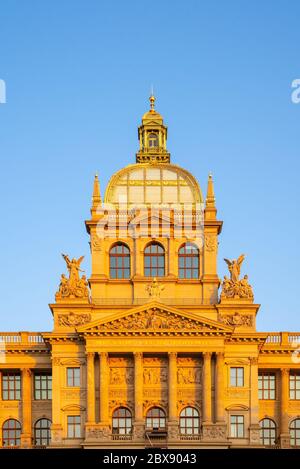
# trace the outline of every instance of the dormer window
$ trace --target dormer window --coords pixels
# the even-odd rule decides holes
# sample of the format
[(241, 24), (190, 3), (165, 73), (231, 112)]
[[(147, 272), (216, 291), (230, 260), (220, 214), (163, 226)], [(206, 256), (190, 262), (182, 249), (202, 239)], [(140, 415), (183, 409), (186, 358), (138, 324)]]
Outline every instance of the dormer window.
[(154, 133), (150, 133), (148, 139), (148, 145), (150, 149), (153, 148), (157, 148), (158, 146), (158, 135)]

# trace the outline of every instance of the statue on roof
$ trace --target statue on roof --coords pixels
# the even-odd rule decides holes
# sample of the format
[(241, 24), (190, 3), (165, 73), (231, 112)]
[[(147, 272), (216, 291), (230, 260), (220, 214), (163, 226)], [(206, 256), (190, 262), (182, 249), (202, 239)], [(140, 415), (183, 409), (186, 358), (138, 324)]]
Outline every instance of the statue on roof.
[(222, 284), (221, 300), (225, 298), (228, 299), (244, 299), (253, 300), (253, 291), (251, 286), (248, 282), (248, 276), (246, 275), (241, 279), (239, 279), (240, 273), (241, 265), (245, 257), (246, 256), (242, 254), (235, 260), (224, 259), (228, 266), (228, 269), (230, 273), (230, 279), (225, 274)]
[(67, 298), (89, 298), (88, 282), (84, 274), (81, 278), (78, 272), (85, 272), (79, 268), (84, 258), (84, 255), (77, 259), (73, 258), (71, 261), (68, 255), (62, 254), (62, 256), (67, 264), (67, 268), (69, 273), (69, 279), (62, 273), (58, 292), (57, 292), (55, 296), (56, 300), (59, 300)]

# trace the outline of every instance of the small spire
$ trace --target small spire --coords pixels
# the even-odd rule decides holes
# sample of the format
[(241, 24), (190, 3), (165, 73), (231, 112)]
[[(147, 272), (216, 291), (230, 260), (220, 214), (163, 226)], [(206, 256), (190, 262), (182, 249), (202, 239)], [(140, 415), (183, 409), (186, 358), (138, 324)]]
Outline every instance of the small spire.
[(212, 176), (211, 172), (210, 171), (208, 178), (207, 192), (206, 199), (206, 208), (215, 208), (215, 201), (214, 188)]
[(93, 207), (95, 207), (100, 204), (102, 203), (102, 201), (100, 191), (100, 185), (98, 177), (98, 173), (96, 172), (94, 180), (93, 191), (92, 201)]
[(153, 96), (153, 91), (152, 89), (151, 96), (149, 97), (150, 105), (150, 111), (153, 112), (155, 111), (155, 99), (156, 99), (154, 95)]

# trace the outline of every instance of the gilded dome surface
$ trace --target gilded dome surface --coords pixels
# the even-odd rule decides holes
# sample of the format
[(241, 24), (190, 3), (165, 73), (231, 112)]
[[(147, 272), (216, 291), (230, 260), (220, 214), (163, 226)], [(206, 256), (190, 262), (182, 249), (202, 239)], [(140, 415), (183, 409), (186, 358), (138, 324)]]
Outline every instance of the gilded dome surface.
[(130, 207), (142, 205), (164, 205), (169, 206), (173, 204), (191, 204), (202, 203), (203, 200), (201, 190), (197, 181), (189, 172), (174, 164), (133, 164), (125, 167), (114, 174), (110, 180), (105, 193), (104, 202), (110, 204), (126, 204)]

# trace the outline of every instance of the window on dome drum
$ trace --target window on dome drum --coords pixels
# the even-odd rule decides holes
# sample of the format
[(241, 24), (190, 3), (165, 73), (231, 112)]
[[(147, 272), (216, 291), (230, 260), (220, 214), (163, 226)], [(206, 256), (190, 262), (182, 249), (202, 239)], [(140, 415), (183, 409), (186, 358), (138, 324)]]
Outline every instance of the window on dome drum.
[(3, 447), (18, 446), (20, 445), (21, 433), (21, 426), (20, 422), (14, 419), (9, 419), (4, 422), (2, 429), (2, 443)]
[(275, 373), (264, 372), (260, 372), (258, 378), (258, 395), (259, 399), (264, 400), (274, 400), (276, 397), (276, 377)]
[(230, 386), (233, 387), (243, 387), (244, 385), (244, 368), (242, 367), (231, 367), (230, 370)]
[(290, 373), (289, 382), (289, 391), (290, 399), (293, 400), (300, 400), (300, 373), (291, 371)]
[(148, 144), (149, 148), (157, 148), (158, 146), (158, 135), (154, 133), (150, 133), (148, 137)]
[(244, 416), (240, 415), (231, 415), (230, 420), (230, 437), (235, 438), (243, 438), (244, 436)]
[(52, 375), (47, 373), (35, 373), (34, 378), (34, 399), (37, 400), (51, 400), (52, 398)]
[(192, 244), (187, 243), (180, 247), (178, 254), (179, 272), (179, 278), (184, 279), (197, 279), (199, 276), (199, 251), (197, 247)]
[(132, 432), (132, 415), (129, 409), (122, 407), (116, 409), (113, 413), (112, 418), (112, 433), (118, 435), (130, 435)]
[(186, 407), (181, 411), (180, 416), (180, 431), (181, 435), (199, 435), (200, 431), (200, 423), (199, 414), (198, 410), (192, 407)]
[(81, 436), (81, 417), (77, 415), (73, 415), (75, 416), (68, 416), (67, 419), (67, 427), (68, 433), (67, 431), (68, 437), (69, 438), (80, 438)]
[(300, 419), (298, 418), (299, 419), (294, 419), (290, 424), (290, 442), (291, 446), (300, 446)]
[(72, 387), (79, 387), (80, 385), (80, 368), (78, 367), (74, 367), (70, 368), (67, 368), (67, 386)]
[(110, 258), (110, 277), (113, 279), (130, 279), (130, 250), (125, 244), (119, 243), (111, 248), (109, 256)]
[(20, 400), (21, 398), (21, 378), (20, 373), (10, 372), (3, 372), (2, 377), (2, 399), (5, 400)]
[(260, 428), (260, 440), (261, 444), (266, 446), (270, 446), (275, 444), (276, 436), (276, 425), (274, 421), (270, 419), (267, 418), (263, 419), (259, 422)]
[(51, 422), (49, 419), (43, 418), (38, 420), (35, 424), (34, 431), (34, 442), (35, 446), (47, 446), (50, 444), (51, 436), (50, 427), (51, 429)]
[(145, 248), (144, 255), (144, 275), (147, 277), (163, 277), (165, 274), (165, 253), (164, 249), (161, 245), (156, 243), (152, 243)]
[(165, 430), (166, 428), (166, 417), (165, 413), (162, 409), (155, 407), (154, 407), (149, 410), (148, 411), (146, 417), (146, 429), (151, 430)]

